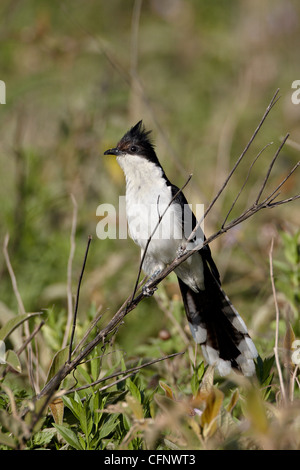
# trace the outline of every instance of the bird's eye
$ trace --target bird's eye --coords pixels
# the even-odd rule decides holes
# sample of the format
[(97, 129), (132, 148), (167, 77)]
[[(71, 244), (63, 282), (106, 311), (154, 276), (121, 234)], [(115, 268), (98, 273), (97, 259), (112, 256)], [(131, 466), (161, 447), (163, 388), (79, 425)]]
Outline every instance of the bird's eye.
[(133, 145), (133, 146), (130, 147), (130, 151), (132, 152), (136, 152), (137, 151), (137, 147)]

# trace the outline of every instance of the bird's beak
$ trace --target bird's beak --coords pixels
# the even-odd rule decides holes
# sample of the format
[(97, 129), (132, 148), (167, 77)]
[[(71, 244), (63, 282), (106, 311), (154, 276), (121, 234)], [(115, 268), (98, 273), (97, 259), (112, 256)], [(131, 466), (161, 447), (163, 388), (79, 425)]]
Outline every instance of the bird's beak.
[(104, 155), (113, 155), (118, 156), (122, 153), (121, 152), (118, 148), (113, 148), (106, 150), (104, 153)]

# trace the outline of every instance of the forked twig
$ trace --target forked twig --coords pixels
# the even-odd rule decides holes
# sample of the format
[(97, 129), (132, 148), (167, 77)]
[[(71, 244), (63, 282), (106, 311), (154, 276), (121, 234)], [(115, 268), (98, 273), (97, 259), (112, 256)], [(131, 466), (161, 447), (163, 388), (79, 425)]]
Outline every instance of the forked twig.
[(281, 97), (278, 97), (279, 89), (277, 89), (270, 102), (261, 120), (241, 154), (237, 160), (229, 174), (218, 192), (209, 205), (205, 212), (203, 216), (198, 222), (191, 233), (187, 241), (187, 243), (193, 238), (196, 232), (201, 225), (216, 202), (220, 197), (234, 173), (246, 154), (257, 135), (268, 115), (279, 99)]
[[(259, 191), (255, 204), (258, 204), (260, 198), (264, 190), (269, 178), (274, 164), (279, 154), (283, 147), (289, 136), (289, 134), (287, 134), (280, 145), (275, 154), (270, 164), (264, 180), (262, 185)], [(277, 191), (277, 190), (278, 189), (274, 190)]]

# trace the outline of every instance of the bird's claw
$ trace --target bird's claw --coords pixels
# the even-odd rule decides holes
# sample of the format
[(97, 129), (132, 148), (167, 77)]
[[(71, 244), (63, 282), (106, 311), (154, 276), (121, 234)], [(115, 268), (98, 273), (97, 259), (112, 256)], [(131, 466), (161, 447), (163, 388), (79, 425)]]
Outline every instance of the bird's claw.
[(157, 289), (157, 287), (156, 286), (152, 287), (149, 287), (149, 285), (145, 284), (145, 286), (143, 286), (142, 291), (143, 295), (147, 297), (151, 297)]
[(159, 269), (157, 269), (151, 276), (142, 288), (143, 295), (147, 297), (151, 297), (157, 289), (157, 287), (156, 286), (150, 287), (150, 285), (156, 278), (160, 273), (162, 271)]

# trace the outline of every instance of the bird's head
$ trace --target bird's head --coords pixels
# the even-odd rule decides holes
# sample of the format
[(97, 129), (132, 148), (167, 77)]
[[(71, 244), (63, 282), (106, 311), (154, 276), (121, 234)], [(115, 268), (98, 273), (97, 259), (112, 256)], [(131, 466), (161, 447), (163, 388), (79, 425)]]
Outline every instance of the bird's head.
[(116, 147), (109, 149), (104, 152), (104, 155), (114, 155), (118, 157), (134, 155), (139, 156), (155, 163), (159, 163), (154, 149), (154, 146), (149, 136), (152, 131), (146, 131), (141, 120), (127, 132), (121, 139), (118, 143)]

